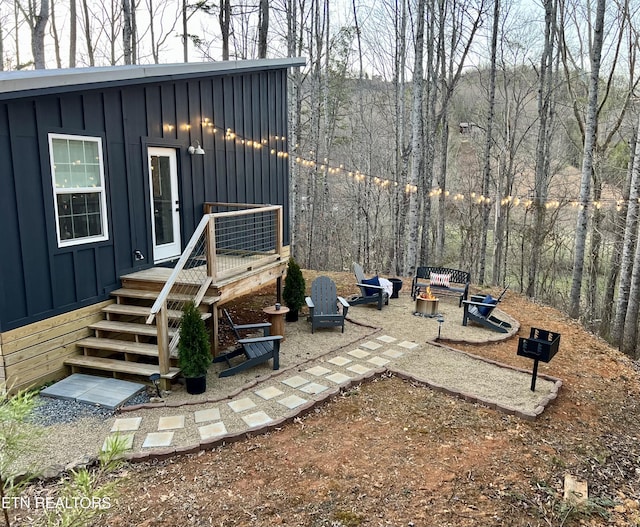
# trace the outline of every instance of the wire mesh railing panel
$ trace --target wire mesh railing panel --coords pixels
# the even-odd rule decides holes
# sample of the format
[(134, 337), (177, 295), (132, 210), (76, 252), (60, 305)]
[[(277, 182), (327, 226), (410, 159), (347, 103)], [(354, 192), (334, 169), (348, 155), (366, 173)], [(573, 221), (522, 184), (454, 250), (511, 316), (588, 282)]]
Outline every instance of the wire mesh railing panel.
[(166, 303), (168, 316), (168, 322), (169, 336), (171, 340), (170, 349), (172, 356), (175, 356), (177, 347), (182, 311), (185, 303), (195, 299), (200, 289), (206, 282), (208, 278), (206, 253), (207, 247), (206, 233), (204, 231), (197, 240), (190, 255), (186, 260), (183, 267), (179, 272), (174, 283), (171, 288), (167, 297)]
[(278, 250), (277, 212), (273, 210), (252, 210), (227, 215), (221, 212), (215, 215), (216, 272), (221, 275), (227, 275), (236, 270), (240, 272), (254, 265), (256, 261), (276, 255)]

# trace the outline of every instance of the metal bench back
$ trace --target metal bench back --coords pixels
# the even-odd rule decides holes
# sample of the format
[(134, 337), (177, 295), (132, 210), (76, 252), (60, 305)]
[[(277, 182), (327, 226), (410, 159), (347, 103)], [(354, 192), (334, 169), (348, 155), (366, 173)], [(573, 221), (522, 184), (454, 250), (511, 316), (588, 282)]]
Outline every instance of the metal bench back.
[(450, 274), (450, 282), (462, 284), (470, 283), (471, 277), (469, 272), (460, 270), (442, 267), (421, 266), (416, 268), (416, 277), (420, 279), (429, 279), (431, 273), (440, 274)]

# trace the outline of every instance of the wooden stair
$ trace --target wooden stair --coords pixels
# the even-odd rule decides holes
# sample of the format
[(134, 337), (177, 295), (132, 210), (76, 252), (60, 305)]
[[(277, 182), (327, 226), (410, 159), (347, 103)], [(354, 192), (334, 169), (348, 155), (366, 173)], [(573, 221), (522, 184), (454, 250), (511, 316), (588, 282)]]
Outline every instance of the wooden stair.
[[(85, 338), (75, 343), (83, 354), (68, 358), (65, 362), (73, 372), (92, 371), (110, 372), (113, 377), (127, 378), (148, 383), (151, 375), (159, 372), (157, 341), (157, 327), (152, 324), (146, 324), (151, 308), (164, 284), (160, 283), (150, 289), (149, 283), (140, 283), (139, 289), (129, 278), (126, 287), (112, 291), (117, 303), (102, 308), (105, 319), (88, 326), (94, 332), (94, 336)], [(218, 301), (218, 297), (205, 296), (200, 305), (203, 320), (211, 319), (210, 307)], [(176, 366), (176, 357), (171, 357), (172, 365), (169, 372), (161, 377), (169, 381), (176, 378), (181, 372)], [(168, 301), (182, 303), (194, 298), (190, 295), (182, 294), (171, 294)], [(168, 319), (175, 321), (183, 315), (179, 309), (168, 310)], [(169, 339), (173, 338), (177, 330), (169, 328)]]

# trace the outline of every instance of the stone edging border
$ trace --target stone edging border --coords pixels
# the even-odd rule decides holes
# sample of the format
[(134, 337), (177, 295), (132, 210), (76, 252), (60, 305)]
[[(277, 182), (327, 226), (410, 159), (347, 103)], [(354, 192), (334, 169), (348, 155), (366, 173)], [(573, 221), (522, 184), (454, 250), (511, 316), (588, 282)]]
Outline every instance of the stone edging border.
[(229, 400), (252, 388), (261, 383), (285, 374), (292, 370), (300, 368), (301, 369), (308, 364), (314, 362), (331, 354), (339, 352), (354, 345), (363, 340), (368, 339), (381, 332), (383, 328), (378, 327), (351, 321), (354, 324), (372, 329), (373, 331), (364, 336), (317, 356), (306, 360), (300, 363), (276, 370), (271, 370), (271, 372), (260, 376), (248, 382), (227, 395), (213, 398), (199, 399), (191, 401), (175, 402), (144, 403), (136, 405), (124, 406), (117, 409), (116, 415), (143, 409), (174, 408), (204, 404), (212, 404)]
[[(352, 379), (349, 383), (331, 388), (319, 394), (312, 400), (296, 409), (290, 414), (273, 421), (265, 425), (207, 440), (201, 441), (197, 444), (181, 447), (173, 447), (125, 454), (124, 459), (133, 463), (166, 459), (175, 455), (191, 454), (212, 449), (247, 438), (267, 433), (308, 414), (318, 407), (326, 403), (328, 399), (336, 396), (364, 382), (390, 375), (428, 387), (433, 390), (458, 397), (468, 402), (477, 403), (489, 408), (533, 422), (557, 396), (562, 384), (562, 380), (543, 374), (537, 375), (554, 383), (554, 388), (551, 394), (543, 400), (543, 404), (536, 407), (533, 412), (527, 412), (511, 407), (499, 404), (468, 394), (449, 389), (443, 386), (420, 379), (404, 371), (389, 367), (381, 367), (370, 371), (361, 376)], [(434, 342), (428, 341), (427, 343), (455, 352), (462, 353), (470, 357), (490, 364), (520, 372), (529, 373), (529, 371), (507, 365)]]

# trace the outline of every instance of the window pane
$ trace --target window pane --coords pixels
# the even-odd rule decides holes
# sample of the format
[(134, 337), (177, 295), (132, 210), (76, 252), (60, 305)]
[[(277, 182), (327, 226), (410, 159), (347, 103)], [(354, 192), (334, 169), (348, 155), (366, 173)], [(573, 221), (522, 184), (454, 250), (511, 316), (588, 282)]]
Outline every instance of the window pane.
[(59, 217), (60, 235), (60, 240), (68, 240), (73, 239), (73, 234), (72, 219), (69, 215), (65, 217)]
[(91, 193), (89, 194), (85, 194), (85, 204), (87, 213), (101, 213), (100, 193)]
[(98, 143), (95, 141), (83, 141), (84, 149), (84, 159), (87, 164), (92, 164), (99, 165), (99, 158)]
[(74, 216), (81, 215), (85, 215), (87, 211), (86, 204), (86, 198), (84, 194), (72, 194), (72, 213)]
[(54, 170), (55, 170), (55, 180), (56, 188), (69, 188), (71, 184), (71, 165), (64, 163), (56, 163)]
[(97, 214), (92, 214), (88, 215), (88, 230), (90, 236), (98, 236), (102, 234), (102, 227), (101, 216), (98, 212)]
[(88, 224), (86, 215), (76, 216), (74, 215), (72, 219), (73, 220), (73, 224), (74, 238), (86, 237), (89, 235), (88, 230)]
[(73, 164), (70, 168), (71, 168), (71, 178), (69, 184), (64, 188), (84, 188), (86, 185), (86, 178), (84, 165)]
[(70, 162), (73, 164), (83, 164), (87, 161), (85, 160), (84, 147), (84, 141), (70, 140), (69, 143), (69, 150)]
[(52, 140), (52, 145), (54, 158), (56, 163), (62, 163), (67, 164), (70, 162), (68, 150), (68, 140), (56, 138)]

